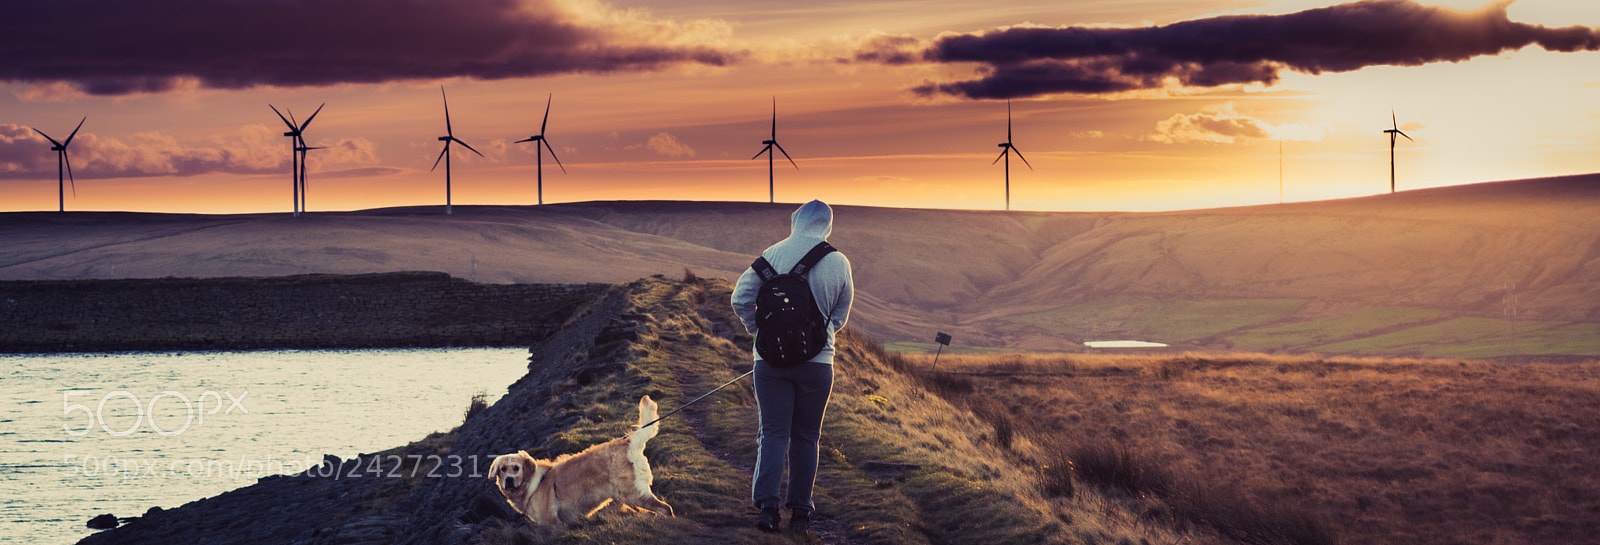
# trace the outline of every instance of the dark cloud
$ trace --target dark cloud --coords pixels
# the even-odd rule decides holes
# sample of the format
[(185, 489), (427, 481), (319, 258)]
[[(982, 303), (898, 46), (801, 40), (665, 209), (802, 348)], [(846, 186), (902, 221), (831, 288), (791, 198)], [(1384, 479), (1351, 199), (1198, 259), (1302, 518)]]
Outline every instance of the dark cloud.
[[(1412, 66), (1438, 62), (1457, 62), (1534, 45), (1560, 52), (1600, 50), (1600, 31), (1582, 26), (1552, 28), (1515, 22), (1508, 19), (1505, 0), (1471, 12), (1421, 5), (1411, 0), (1369, 0), (1283, 15), (1224, 16), (1145, 28), (1066, 27), (1062, 28), (1013, 27), (984, 33), (943, 35), (921, 52), (923, 62), (954, 63), (970, 62), (983, 64), (978, 79), (953, 82), (929, 82), (913, 90), (922, 95), (944, 94), (978, 98), (1007, 98), (1060, 93), (1104, 93), (1165, 87), (1169, 81), (1191, 87), (1276, 82), (1282, 69), (1312, 74), (1351, 71), (1374, 65)], [(856, 55), (862, 60), (901, 63), (912, 61), (892, 54), (903, 44), (873, 42)]]
[[(649, 70), (682, 63), (725, 65), (741, 55), (696, 42), (697, 25), (647, 20), (628, 12), (578, 13), (557, 6), (551, 0), (51, 0), (8, 3), (0, 24), (0, 80), (36, 82), (67, 81), (89, 94), (111, 95), (168, 91), (188, 81), (215, 88), (245, 88), (261, 85), (306, 86), (462, 76), (491, 79), (559, 74)], [(610, 9), (596, 5), (584, 5), (589, 11)]]
[(913, 37), (897, 35), (877, 34), (870, 36), (859, 45), (851, 57), (838, 59), (841, 62), (872, 62), (888, 64), (907, 64), (915, 62), (920, 56), (920, 50), (925, 44)]

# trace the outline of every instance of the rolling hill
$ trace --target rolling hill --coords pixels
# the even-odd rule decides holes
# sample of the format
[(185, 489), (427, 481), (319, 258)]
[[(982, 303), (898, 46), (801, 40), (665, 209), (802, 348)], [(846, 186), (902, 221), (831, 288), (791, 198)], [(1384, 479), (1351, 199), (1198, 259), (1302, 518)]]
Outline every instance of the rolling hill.
[[(952, 332), (958, 346), (1032, 350), (1081, 350), (1084, 340), (1133, 339), (1163, 342), (1180, 349), (1485, 358), (1600, 356), (1600, 175), (1477, 184), (1339, 201), (1158, 213), (1060, 213), (938, 210), (837, 206), (833, 241), (854, 263), (858, 296), (852, 326), (899, 349), (930, 349), (934, 331)], [(622, 282), (654, 274), (735, 278), (759, 250), (787, 234), (790, 204), (626, 201), (530, 206), (461, 206), (449, 217), (434, 206), (307, 214), (196, 215), (133, 213), (0, 213), (0, 279), (257, 276), (433, 270), (483, 282)]]

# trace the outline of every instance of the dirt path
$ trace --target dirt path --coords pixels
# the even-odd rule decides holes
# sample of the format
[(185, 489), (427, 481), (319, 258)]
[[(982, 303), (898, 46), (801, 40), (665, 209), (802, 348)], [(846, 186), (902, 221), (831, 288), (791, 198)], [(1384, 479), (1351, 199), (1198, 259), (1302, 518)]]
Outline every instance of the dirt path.
[[(710, 411), (716, 408), (715, 395), (697, 405), (684, 410), (681, 415), (702, 447), (719, 460), (746, 475), (753, 475), (755, 460), (731, 445), (726, 444), (713, 429)], [(819, 513), (813, 521), (809, 537), (801, 537), (783, 533), (777, 534), (798, 543), (841, 545), (859, 545), (864, 542), (850, 540), (846, 535), (844, 522)], [(713, 326), (714, 335), (732, 340), (735, 331), (743, 331), (742, 324), (728, 323), (727, 314), (713, 310), (708, 305), (727, 303), (723, 301), (712, 300), (702, 303), (697, 311), (700, 316)], [(692, 399), (725, 383), (729, 378), (698, 376), (684, 372), (678, 375), (681, 389)], [(716, 395), (727, 395), (728, 390), (743, 389), (752, 400), (733, 408), (740, 413), (737, 419), (755, 429), (757, 417), (753, 396), (749, 394), (751, 377), (746, 377)], [(825, 472), (819, 472), (816, 488), (820, 493), (833, 486)], [(738, 373), (743, 373), (751, 368), (747, 361), (727, 361), (726, 365)], [(748, 510), (748, 520), (752, 526), (760, 512), (752, 506)]]

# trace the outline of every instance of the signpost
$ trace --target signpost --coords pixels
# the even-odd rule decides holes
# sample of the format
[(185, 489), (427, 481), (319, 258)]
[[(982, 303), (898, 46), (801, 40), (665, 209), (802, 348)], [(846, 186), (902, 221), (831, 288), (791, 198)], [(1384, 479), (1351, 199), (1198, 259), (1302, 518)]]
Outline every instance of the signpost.
[(936, 370), (937, 362), (939, 357), (942, 352), (942, 348), (949, 345), (952, 339), (951, 335), (941, 332), (937, 332), (935, 340), (940, 346), (938, 348), (936, 352), (936, 356), (932, 366), (934, 371)]

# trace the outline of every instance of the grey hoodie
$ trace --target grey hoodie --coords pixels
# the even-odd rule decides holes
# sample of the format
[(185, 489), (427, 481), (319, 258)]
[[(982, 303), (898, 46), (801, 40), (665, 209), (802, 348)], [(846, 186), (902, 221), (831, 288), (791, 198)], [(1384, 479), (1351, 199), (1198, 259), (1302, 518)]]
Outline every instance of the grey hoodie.
[[(832, 364), (836, 332), (845, 326), (853, 300), (853, 282), (850, 262), (841, 252), (835, 251), (825, 256), (809, 274), (808, 279), (815, 300), (822, 315), (829, 320), (827, 345), (811, 362)], [(819, 242), (826, 240), (832, 229), (832, 211), (828, 205), (817, 199), (803, 205), (791, 215), (791, 236), (767, 248), (762, 254), (778, 273), (787, 273)], [(735, 284), (731, 299), (732, 307), (752, 336), (758, 332), (755, 322), (755, 299), (762, 279), (748, 267)]]

